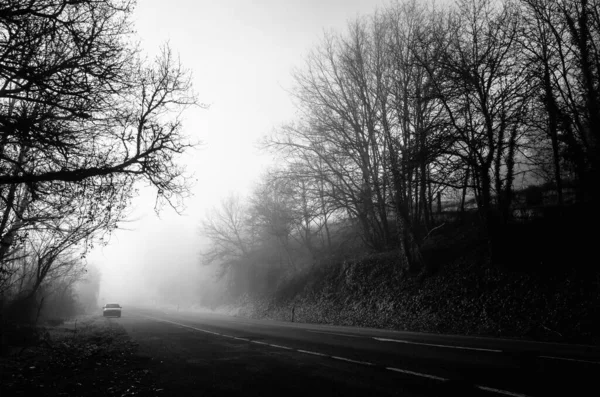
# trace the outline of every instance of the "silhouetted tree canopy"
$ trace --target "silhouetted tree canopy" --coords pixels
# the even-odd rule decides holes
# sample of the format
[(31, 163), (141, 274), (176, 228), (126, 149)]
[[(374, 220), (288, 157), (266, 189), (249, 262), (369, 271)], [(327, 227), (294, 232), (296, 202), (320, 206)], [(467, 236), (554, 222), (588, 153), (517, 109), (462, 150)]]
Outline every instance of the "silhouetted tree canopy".
[[(122, 219), (139, 181), (155, 187), (158, 207), (168, 204), (178, 210), (190, 187), (184, 167), (177, 163), (178, 155), (197, 144), (183, 134), (181, 114), (188, 107), (198, 105), (191, 86), (191, 76), (166, 45), (153, 60), (144, 60), (135, 42), (130, 19), (135, 2), (122, 0), (17, 0), (1, 3), (0, 8), (0, 199), (0, 278), (10, 279), (11, 262), (34, 251), (39, 254), (37, 288), (54, 264), (83, 242), (89, 242), (102, 233), (113, 230)], [(34, 248), (43, 242), (44, 250)]]

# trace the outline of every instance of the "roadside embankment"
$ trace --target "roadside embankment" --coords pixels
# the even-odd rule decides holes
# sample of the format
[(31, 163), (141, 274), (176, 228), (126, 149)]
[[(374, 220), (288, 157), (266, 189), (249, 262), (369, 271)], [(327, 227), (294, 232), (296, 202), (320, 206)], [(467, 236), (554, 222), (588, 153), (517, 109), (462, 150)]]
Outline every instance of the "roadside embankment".
[(600, 274), (583, 274), (576, 271), (560, 274), (552, 273), (542, 274), (521, 272), (491, 265), (475, 249), (468, 254), (445, 264), (437, 273), (426, 276), (406, 276), (399, 272), (395, 253), (373, 255), (352, 261), (315, 269), (286, 282), (272, 296), (253, 298), (247, 296), (240, 300), (240, 316), (301, 322), (374, 327), (409, 331), (502, 337), (569, 343), (600, 344)]

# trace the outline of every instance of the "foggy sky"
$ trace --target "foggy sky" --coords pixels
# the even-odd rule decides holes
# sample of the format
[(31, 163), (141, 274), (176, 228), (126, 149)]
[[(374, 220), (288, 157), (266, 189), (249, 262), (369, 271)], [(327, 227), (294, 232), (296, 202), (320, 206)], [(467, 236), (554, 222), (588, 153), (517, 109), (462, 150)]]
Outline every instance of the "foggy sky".
[(106, 247), (96, 248), (87, 258), (102, 271), (100, 302), (119, 301), (123, 303), (150, 302), (161, 285), (183, 293), (194, 288), (194, 279), (209, 276), (210, 270), (199, 266), (199, 251), (203, 242), (199, 230), (200, 220), (207, 210), (218, 203), (228, 192), (246, 192), (269, 162), (267, 156), (261, 156), (255, 146), (257, 140), (283, 123), (294, 119), (294, 110), (289, 93), (292, 67), (302, 67), (306, 54), (320, 41), (324, 31), (343, 30), (348, 20), (374, 11), (376, 7), (384, 4), (383, 0), (272, 0), (252, 1), (142, 0), (134, 14), (137, 33), (143, 49), (150, 57), (158, 52), (161, 45), (167, 42), (180, 57), (183, 65), (193, 72), (195, 89), (201, 102), (211, 105), (209, 110), (191, 109), (185, 114), (184, 131), (193, 139), (200, 139), (205, 143), (201, 149), (188, 153), (182, 160), (196, 175), (197, 183), (181, 217), (167, 207), (158, 218), (154, 212), (154, 191), (142, 187), (132, 212), (132, 221), (121, 226), (128, 229), (115, 232)]

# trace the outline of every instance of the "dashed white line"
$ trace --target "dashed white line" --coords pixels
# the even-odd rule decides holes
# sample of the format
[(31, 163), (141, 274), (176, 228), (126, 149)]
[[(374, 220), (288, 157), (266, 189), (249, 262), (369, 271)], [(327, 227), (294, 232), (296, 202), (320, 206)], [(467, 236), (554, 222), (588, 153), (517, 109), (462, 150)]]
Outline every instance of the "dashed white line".
[(487, 387), (483, 386), (475, 385), (475, 387), (481, 390), (492, 392), (513, 397), (529, 397), (528, 395), (512, 392), (504, 390)]
[[(250, 339), (232, 336), (182, 324), (168, 320), (161, 319), (150, 316), (144, 315), (145, 317), (153, 319), (157, 321), (169, 323), (182, 327), (214, 335), (225, 337), (232, 339), (250, 342), (288, 350), (293, 350), (302, 353), (325, 357), (357, 364), (369, 366), (375, 365), (369, 362), (354, 360), (342, 357), (329, 355), (317, 352), (292, 348), (284, 346), (257, 341), (250, 340)], [(449, 379), (433, 375), (392, 367), (386, 367), (387, 370), (410, 375), (443, 381), (448, 381)], [(513, 397), (530, 397), (526, 395), (478, 385), (474, 386), (479, 389), (496, 393)], [(402, 343), (415, 343), (400, 340), (380, 338), (373, 338), (384, 341), (390, 341)], [(442, 345), (432, 345), (435, 346), (457, 348), (461, 347)], [(542, 356), (546, 358), (554, 358), (561, 359), (561, 358), (549, 356)], [(486, 351), (491, 349), (482, 349)], [(583, 360), (574, 360), (578, 362)], [(468, 349), (476, 349), (474, 348), (465, 348)]]
[(276, 348), (279, 348), (289, 350), (295, 350), (295, 349), (288, 347), (274, 344), (270, 344), (268, 345)]
[(407, 370), (391, 367), (386, 367), (388, 370), (401, 373), (408, 374), (416, 376), (428, 378), (443, 381), (448, 381), (448, 379), (441, 377), (436, 376), (417, 372)]
[(304, 353), (318, 356), (329, 357), (329, 355), (312, 351), (303, 350), (299, 349), (295, 350), (302, 353)]
[(501, 353), (502, 350), (482, 348), (478, 348), (461, 346), (445, 345), (416, 342), (403, 340), (373, 337), (373, 339), (384, 342), (391, 342), (409, 344), (429, 346), (447, 348), (457, 349), (464, 350), (485, 351), (490, 352)]
[(349, 362), (357, 364), (365, 365), (369, 366), (373, 366), (374, 364), (369, 362), (363, 361), (354, 360), (342, 357), (336, 356), (329, 356), (332, 358), (338, 360)]
[(171, 321), (157, 318), (150, 316), (144, 316), (161, 322), (165, 322), (173, 324), (182, 327), (191, 329), (202, 332), (220, 336), (226, 336), (219, 333), (198, 328), (189, 326)]
[(589, 363), (593, 364), (600, 365), (600, 361), (583, 360), (577, 359), (568, 358), (551, 356), (540, 356), (540, 358), (544, 358), (558, 360), (571, 361), (576, 362)]

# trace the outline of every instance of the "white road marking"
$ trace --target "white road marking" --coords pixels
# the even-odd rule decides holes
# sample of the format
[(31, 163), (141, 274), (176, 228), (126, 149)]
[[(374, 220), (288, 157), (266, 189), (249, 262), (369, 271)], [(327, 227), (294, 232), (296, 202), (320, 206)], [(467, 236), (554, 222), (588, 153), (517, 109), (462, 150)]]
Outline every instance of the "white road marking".
[[(168, 320), (161, 319), (150, 316), (144, 315), (144, 317), (150, 318), (160, 322), (170, 323), (178, 326), (206, 333), (243, 341), (266, 345), (287, 350), (292, 350), (303, 353), (330, 358), (362, 365), (373, 366), (373, 363), (349, 359), (342, 357), (329, 355), (312, 351), (298, 349), (294, 349), (289, 347), (257, 341), (253, 341), (249, 339), (227, 335), (203, 329), (182, 324)], [(448, 379), (442, 377), (391, 367), (386, 367), (388, 370), (401, 373), (443, 381), (448, 381)], [(476, 387), (482, 390), (493, 392), (513, 397), (530, 397), (526, 395), (503, 390), (476, 385)], [(391, 339), (389, 341), (411, 343), (409, 342)], [(373, 338), (375, 339), (387, 341), (385, 338)], [(442, 347), (455, 347), (453, 346), (438, 345)], [(547, 358), (555, 358), (549, 356)]]
[(347, 334), (331, 332), (317, 331), (310, 330), (306, 330), (307, 332), (323, 334), (339, 335), (342, 336), (356, 338), (365, 338), (362, 336), (353, 335)]
[(326, 354), (320, 353), (312, 351), (303, 350), (299, 349), (296, 349), (296, 351), (303, 353), (319, 356), (330, 357)]
[(283, 349), (290, 350), (294, 350), (294, 349), (289, 347), (273, 344), (269, 344), (269, 346), (270, 346)]
[(215, 335), (222, 336), (226, 336), (219, 333), (202, 329), (182, 324), (168, 320), (161, 319), (150, 316), (144, 315), (146, 317), (153, 319), (157, 321), (169, 323), (180, 326), (186, 328), (192, 329), (198, 331)]
[(396, 372), (413, 375), (442, 381), (448, 381), (448, 379), (441, 377), (436, 376), (407, 370), (391, 367), (386, 367), (386, 369)]
[(501, 353), (502, 350), (482, 348), (478, 348), (461, 346), (445, 345), (425, 343), (408, 341), (404, 340), (394, 339), (383, 338), (373, 337), (373, 339), (380, 341), (387, 342), (391, 342), (409, 344), (439, 347), (457, 349), (466, 350), (483, 351)]
[(496, 393), (513, 397), (529, 397), (528, 395), (512, 392), (504, 390), (487, 387), (483, 386), (475, 385), (475, 387), (481, 390), (488, 391)]
[(338, 360), (340, 360), (357, 364), (372, 366), (375, 364), (370, 363), (370, 362), (354, 360), (342, 357), (336, 356), (329, 356), (332, 358)]
[(600, 365), (600, 361), (583, 360), (577, 359), (568, 358), (551, 356), (539, 356), (540, 358), (544, 358), (558, 360), (571, 361), (578, 362), (589, 363), (593, 364)]

